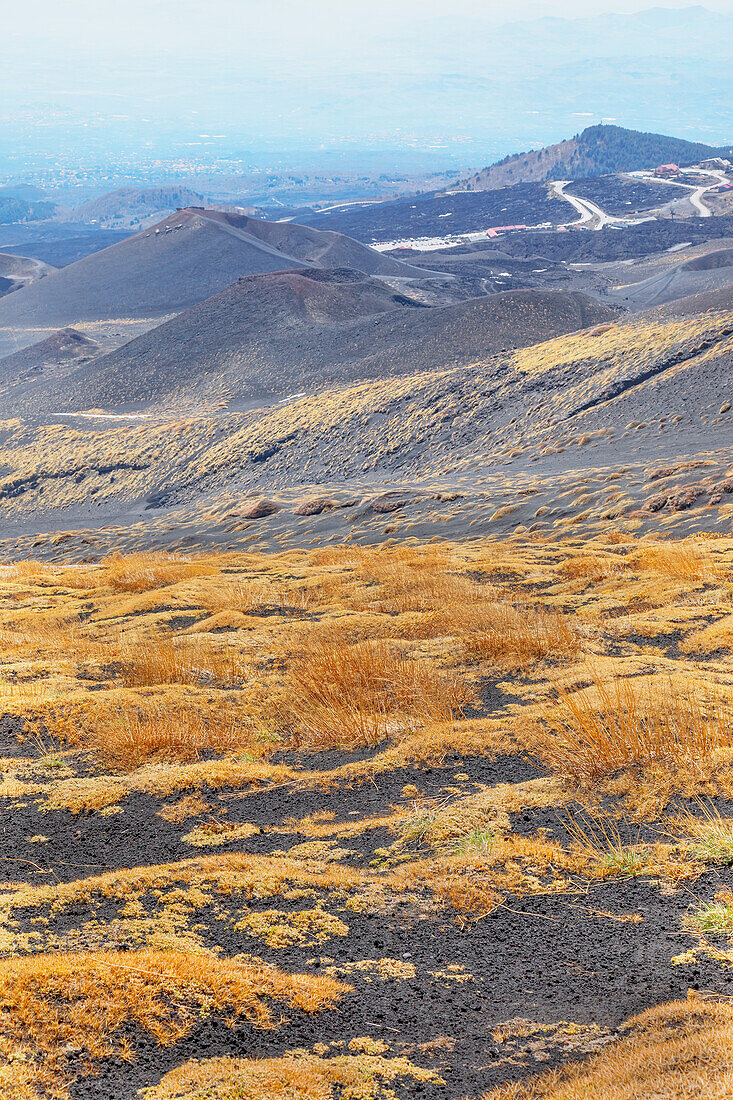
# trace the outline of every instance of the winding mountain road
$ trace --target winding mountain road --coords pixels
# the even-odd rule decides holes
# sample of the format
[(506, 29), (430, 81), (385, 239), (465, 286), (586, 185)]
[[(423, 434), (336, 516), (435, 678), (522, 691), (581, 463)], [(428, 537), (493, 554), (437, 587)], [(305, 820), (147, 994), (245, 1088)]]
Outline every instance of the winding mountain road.
[(728, 182), (728, 178), (725, 172), (715, 170), (705, 169), (697, 169), (695, 174), (715, 177), (715, 182), (710, 184), (697, 187), (689, 197), (689, 201), (698, 211), (700, 217), (709, 217), (713, 216), (712, 210), (702, 202), (702, 198), (707, 192), (712, 190), (721, 184)]
[(566, 192), (565, 189), (572, 181), (553, 181), (552, 186), (554, 194), (559, 198), (571, 204), (580, 215), (579, 221), (564, 223), (569, 227), (586, 225), (596, 231), (600, 231), (607, 225), (639, 224), (644, 221), (653, 220), (652, 218), (642, 217), (629, 218), (610, 215), (595, 203), (588, 199), (579, 197)]
[(565, 188), (573, 181), (567, 180), (562, 181), (553, 181), (552, 186), (552, 190), (557, 197), (571, 204), (580, 215), (580, 220), (569, 224), (579, 225), (592, 221), (594, 217), (599, 217), (602, 222), (605, 218), (604, 213), (596, 206), (587, 200), (578, 198), (565, 192)]
[[(655, 220), (654, 216), (629, 218), (621, 216), (611, 216), (591, 200), (568, 193), (565, 189), (572, 181), (553, 181), (552, 190), (557, 197), (571, 204), (580, 216), (577, 221), (565, 223), (568, 227), (584, 226), (598, 231), (610, 224), (618, 226), (638, 224), (644, 221)], [(688, 170), (698, 176), (709, 176), (714, 181), (699, 186), (674, 180), (666, 180), (660, 181), (682, 189), (688, 192), (687, 198), (699, 217), (710, 218), (714, 213), (703, 201), (703, 196), (714, 189), (722, 183), (728, 182), (728, 177), (725, 172), (718, 170), (695, 168)], [(660, 182), (656, 177), (643, 175), (638, 177), (648, 182)]]
[(702, 200), (704, 195), (723, 183), (730, 182), (725, 171), (695, 168), (687, 170), (683, 170), (683, 174), (688, 171), (694, 174), (713, 177), (714, 182), (700, 186), (675, 180), (659, 179), (651, 175), (639, 175), (638, 178), (647, 182), (662, 183), (688, 191), (687, 199), (697, 212), (698, 216), (708, 218), (713, 216), (713, 212)]

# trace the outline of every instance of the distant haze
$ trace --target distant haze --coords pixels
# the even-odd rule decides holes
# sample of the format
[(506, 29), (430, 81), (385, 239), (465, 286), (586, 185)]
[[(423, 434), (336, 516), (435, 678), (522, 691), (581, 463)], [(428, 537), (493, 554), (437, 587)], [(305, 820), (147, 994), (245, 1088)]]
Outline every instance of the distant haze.
[(647, 11), (637, 0), (583, 0), (488, 2), (481, 0), (125, 0), (36, 0), (4, 6), (0, 53), (0, 168), (5, 174), (47, 161), (69, 165), (173, 158), (200, 162), (221, 157), (283, 168), (366, 167), (388, 171), (458, 166), (475, 169), (502, 155), (563, 138), (604, 117), (635, 128), (655, 130), (717, 144), (733, 138), (731, 79), (733, 68), (733, 0), (713, 0), (704, 8), (671, 3)]

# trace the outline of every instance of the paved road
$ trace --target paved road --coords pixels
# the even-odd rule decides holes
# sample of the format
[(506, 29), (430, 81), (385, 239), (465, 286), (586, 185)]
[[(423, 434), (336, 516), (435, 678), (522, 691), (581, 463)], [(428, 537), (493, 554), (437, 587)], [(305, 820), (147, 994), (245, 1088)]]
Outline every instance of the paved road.
[(565, 189), (571, 181), (555, 181), (552, 185), (553, 192), (560, 198), (570, 203), (580, 215), (580, 220), (564, 224), (571, 226), (576, 226), (586, 225), (596, 231), (600, 231), (607, 225), (611, 224), (619, 226), (640, 224), (645, 221), (655, 220), (651, 217), (641, 217), (634, 215), (630, 217), (609, 215), (600, 207), (589, 199), (576, 196), (566, 192)]
[(699, 169), (693, 168), (688, 171), (693, 174), (713, 177), (713, 182), (699, 186), (681, 182), (677, 180), (659, 180), (651, 174), (637, 177), (648, 182), (662, 182), (674, 187), (681, 188), (688, 192), (687, 198), (700, 217), (709, 217), (713, 216), (712, 210), (702, 201), (703, 196), (721, 183), (729, 182), (728, 177), (725, 172), (719, 170)]
[(690, 202), (698, 211), (700, 217), (709, 217), (713, 216), (712, 210), (702, 202), (702, 198), (705, 193), (713, 189), (722, 183), (727, 182), (727, 174), (721, 171), (697, 169), (695, 174), (713, 177), (715, 182), (696, 188), (694, 192), (690, 195)]
[(572, 181), (567, 180), (565, 181), (553, 181), (552, 186), (552, 190), (558, 198), (562, 199), (571, 204), (580, 215), (579, 220), (564, 224), (571, 225), (577, 225), (584, 224), (591, 221), (599, 215), (602, 220), (606, 217), (601, 210), (593, 204), (588, 201), (566, 193), (565, 189)]

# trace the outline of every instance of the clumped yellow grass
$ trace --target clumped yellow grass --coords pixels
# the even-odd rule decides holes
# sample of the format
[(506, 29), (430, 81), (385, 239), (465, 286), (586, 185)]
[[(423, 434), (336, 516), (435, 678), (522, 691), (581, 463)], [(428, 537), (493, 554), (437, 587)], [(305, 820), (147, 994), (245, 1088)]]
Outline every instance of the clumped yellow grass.
[(286, 718), (291, 724), (296, 742), (305, 746), (353, 748), (374, 745), (390, 736), (433, 722), (449, 722), (471, 698), (470, 689), (456, 676), (442, 671), (427, 662), (409, 658), (384, 639), (365, 640), (348, 646), (339, 641), (338, 636), (315, 638), (307, 655), (295, 662), (289, 673)]
[(104, 579), (116, 592), (144, 592), (176, 583), (189, 578), (214, 575), (219, 570), (209, 562), (183, 559), (170, 554), (149, 552), (140, 552), (124, 556), (116, 555), (104, 559)]
[(721, 751), (733, 749), (733, 715), (727, 700), (719, 698), (705, 700), (699, 689), (682, 680), (676, 682), (617, 678), (609, 679), (597, 678), (592, 687), (574, 692), (561, 689), (556, 703), (548, 704), (540, 721), (533, 723), (526, 742), (536, 756), (556, 773), (567, 776), (580, 783), (587, 784), (598, 778), (611, 776), (623, 770), (655, 768), (693, 778), (709, 775)]
[(241, 681), (252, 671), (242, 654), (197, 638), (174, 639), (171, 635), (143, 636), (127, 633), (110, 646), (100, 648), (97, 659), (100, 663), (109, 663), (114, 671), (118, 668), (124, 684), (128, 686), (144, 686), (169, 683), (227, 683)]
[(640, 1100), (644, 1098), (663, 1100), (722, 1100), (733, 1095), (733, 1005), (729, 1000), (707, 1001), (695, 997), (658, 1006), (631, 1019), (625, 1027), (624, 1037), (587, 1061), (517, 1083), (505, 1085), (484, 1094), (482, 1100)]
[(0, 1071), (0, 1097), (4, 1100), (38, 1100), (49, 1095), (64, 1099), (73, 1080), (93, 1070), (94, 1064), (104, 1057), (134, 1058), (127, 1032), (138, 1027), (164, 1046), (182, 1039), (202, 1014), (220, 1013), (231, 1020), (246, 1019), (259, 1028), (277, 1027), (278, 1013), (269, 1007), (267, 1000), (279, 1001), (279, 1006), (311, 1012), (333, 1005), (347, 987), (328, 977), (286, 974), (272, 966), (190, 952), (142, 950), (138, 951), (43, 955), (5, 960), (0, 975), (0, 1050), (6, 1060)]
[(477, 620), (478, 629), (463, 636), (463, 651), (466, 657), (485, 660), (502, 669), (521, 669), (536, 661), (553, 659), (566, 660), (576, 656), (580, 649), (580, 640), (569, 620), (563, 615), (549, 611), (518, 607), (506, 602), (483, 608)]
[(135, 769), (148, 762), (175, 761), (179, 762), (194, 761), (209, 753), (219, 754), (251, 747), (251, 731), (229, 711), (207, 713), (195, 706), (167, 706), (161, 702), (155, 707), (143, 709), (125, 708), (100, 715), (90, 726), (85, 741), (85, 745), (98, 752), (110, 765), (123, 770)]
[(397, 1079), (416, 1082), (441, 1082), (437, 1073), (416, 1065), (404, 1057), (383, 1057), (387, 1047), (383, 1042), (366, 1037), (351, 1040), (349, 1047), (353, 1053), (323, 1057), (303, 1051), (291, 1052), (280, 1058), (269, 1058), (258, 1060), (226, 1057), (188, 1062), (167, 1074), (161, 1083), (148, 1094), (149, 1100), (282, 1100), (335, 1100), (336, 1096), (355, 1100), (387, 1100), (395, 1095), (388, 1085)]
[[(607, 373), (625, 367), (630, 356), (639, 363), (664, 354), (665, 350), (690, 337), (711, 327), (710, 316), (704, 315), (691, 321), (637, 321), (622, 325), (613, 325), (600, 334), (597, 329), (588, 329), (553, 338), (543, 343), (513, 352), (512, 357), (517, 370), (529, 374), (539, 374), (555, 369), (562, 364), (578, 363), (584, 360), (601, 361), (607, 365)], [(715, 327), (723, 327), (724, 320), (715, 318)]]
[(248, 580), (240, 577), (228, 581), (224, 579), (211, 582), (207, 578), (192, 591), (193, 598), (198, 600), (203, 608), (212, 613), (234, 611), (244, 614), (248, 614), (263, 610), (271, 604), (275, 599), (280, 597), (280, 593), (276, 586), (257, 579)]
[(53, 581), (55, 578), (55, 571), (51, 565), (32, 559), (26, 559), (13, 564), (12, 568), (15, 575), (20, 578), (36, 581), (47, 580)]
[(455, 597), (464, 598), (469, 585), (465, 577), (460, 575), (446, 548), (437, 545), (417, 548), (391, 547), (362, 551), (358, 572), (359, 577), (368, 587), (364, 597), (374, 608), (386, 612), (400, 612), (445, 609)]
[[(2, 946), (10, 957), (0, 978), (0, 1100), (62, 1098), (72, 1077), (92, 1071), (100, 1056), (131, 1057), (124, 1037), (143, 1031), (167, 1043), (209, 1011), (271, 1026), (288, 1007), (325, 1006), (339, 991), (238, 958), (211, 960), (206, 947), (235, 922), (245, 948), (313, 943), (356, 929), (349, 913), (392, 914), (399, 902), (426, 920), (472, 922), (518, 897), (576, 892), (588, 879), (644, 873), (675, 882), (733, 863), (733, 822), (710, 808), (667, 820), (668, 839), (652, 843), (629, 820), (655, 802), (655, 823), (667, 796), (731, 789), (731, 539), (661, 543), (617, 533), (601, 540), (535, 538), (256, 554), (226, 554), (193, 560), (149, 553), (76, 568), (29, 564), (0, 576), (0, 713), (37, 720), (25, 730), (27, 754), (3, 761), (3, 793), (39, 819), (27, 829), (37, 867), (17, 862), (29, 883), (6, 883), (0, 899)], [(393, 1076), (405, 1051), (341, 1044), (278, 1058), (189, 1063), (165, 1077), (154, 1100), (346, 1100), (373, 1100), (427, 1081), (415, 1067)], [(669, 1085), (687, 1098), (684, 1056), (699, 1068), (701, 1097), (710, 1081), (731, 1092), (715, 1046), (731, 1039), (723, 1016), (684, 1017), (683, 1007), (656, 1023), (651, 1017), (595, 1062), (498, 1096), (629, 1100)], [(106, 814), (111, 832), (130, 816), (129, 796), (141, 790), (158, 800), (155, 810), (193, 844), (229, 844), (216, 855), (155, 866), (155, 844), (138, 866), (63, 883), (40, 877), (57, 859), (50, 810)], [(289, 806), (292, 789), (309, 801), (309, 816), (267, 826), (276, 845), (298, 832), (303, 842), (265, 856), (238, 851), (258, 829), (252, 802)], [(319, 791), (373, 779), (385, 804), (374, 817), (318, 815)], [(535, 807), (568, 813), (570, 841), (512, 832), (513, 815)], [(730, 929), (731, 896), (720, 894), (689, 917), (685, 934), (704, 936)], [(502, 755), (532, 752), (549, 770), (547, 778), (487, 785), (507, 776)], [(346, 750), (338, 764), (295, 754), (282, 763), (281, 750), (331, 748)], [(153, 950), (52, 956), (44, 952), (122, 944)], [(372, 859), (347, 841), (391, 829)], [(696, 1028), (706, 1030), (713, 1061), (696, 1063)], [(638, 914), (593, 912), (593, 919), (636, 922)], [(491, 757), (497, 778), (486, 783), (479, 756)], [(599, 791), (610, 796), (608, 815), (597, 808)], [(405, 786), (395, 771), (416, 764)], [(376, 753), (345, 754), (364, 746), (380, 746)], [(670, 1055), (664, 1074), (653, 1060)]]
[(676, 580), (699, 581), (711, 581), (720, 577), (722, 572), (720, 562), (705, 545), (694, 539), (685, 539), (676, 541), (651, 543), (643, 547), (632, 559), (640, 567)]
[(679, 833), (688, 843), (691, 856), (706, 863), (732, 866), (733, 862), (733, 819), (722, 816), (712, 802), (697, 801), (697, 814), (687, 811), (680, 814), (674, 823), (675, 834)]
[(561, 575), (568, 578), (599, 582), (613, 577), (617, 577), (629, 568), (628, 564), (620, 555), (595, 553), (582, 553), (568, 557), (560, 563), (559, 568)]

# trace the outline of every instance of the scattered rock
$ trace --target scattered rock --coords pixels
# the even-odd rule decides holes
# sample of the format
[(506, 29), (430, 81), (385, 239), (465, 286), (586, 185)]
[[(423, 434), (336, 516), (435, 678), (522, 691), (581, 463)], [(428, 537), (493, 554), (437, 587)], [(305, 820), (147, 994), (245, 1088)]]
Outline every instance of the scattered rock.
[(707, 491), (705, 487), (698, 485), (690, 487), (667, 498), (667, 503), (670, 508), (675, 511), (681, 511), (693, 506), (696, 500)]
[(316, 497), (301, 501), (293, 510), (295, 515), (304, 516), (320, 515), (324, 512), (333, 510), (339, 507), (339, 503), (331, 498), (325, 497)]
[(372, 499), (369, 503), (370, 511), (380, 514), (390, 513), (398, 510), (410, 503), (412, 498), (402, 492), (394, 491), (388, 491)]
[(237, 515), (243, 519), (258, 519), (267, 517), (274, 514), (279, 511), (281, 507), (278, 503), (266, 498), (260, 498), (243, 504), (237, 511)]
[[(673, 511), (681, 511), (692, 507), (698, 499), (706, 493), (711, 491), (711, 487), (697, 484), (683, 489), (679, 488), (668, 494), (660, 494), (650, 499), (645, 506), (646, 512), (658, 512), (666, 507)], [(719, 502), (720, 497), (718, 492), (718, 499), (715, 503)], [(713, 488), (713, 493), (716, 494), (717, 490)]]

